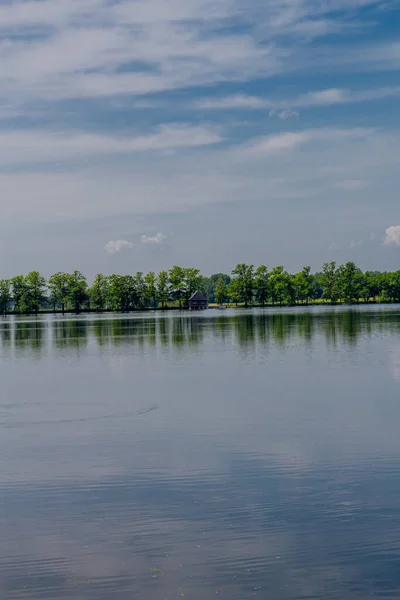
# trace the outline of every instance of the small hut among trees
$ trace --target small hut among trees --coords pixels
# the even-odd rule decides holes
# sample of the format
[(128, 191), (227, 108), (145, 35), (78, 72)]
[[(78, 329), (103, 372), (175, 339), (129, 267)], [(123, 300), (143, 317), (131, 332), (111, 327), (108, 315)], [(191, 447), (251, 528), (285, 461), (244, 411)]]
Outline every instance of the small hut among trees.
[(192, 310), (204, 310), (208, 308), (208, 302), (206, 297), (203, 293), (198, 290), (189, 298), (189, 309)]

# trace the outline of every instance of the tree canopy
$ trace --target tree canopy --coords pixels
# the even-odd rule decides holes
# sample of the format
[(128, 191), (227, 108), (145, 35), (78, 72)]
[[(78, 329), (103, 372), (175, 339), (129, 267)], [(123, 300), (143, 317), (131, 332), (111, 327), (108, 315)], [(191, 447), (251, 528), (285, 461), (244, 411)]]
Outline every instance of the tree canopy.
[(400, 271), (388, 272), (362, 271), (353, 261), (339, 266), (334, 261), (323, 264), (321, 271), (313, 274), (309, 265), (293, 275), (282, 266), (276, 266), (270, 269), (264, 265), (256, 266), (239, 263), (230, 274), (217, 273), (205, 278), (197, 268), (187, 268), (175, 265), (169, 271), (129, 274), (96, 275), (91, 285), (80, 271), (69, 273), (59, 272), (52, 275), (47, 280), (37, 271), (7, 279), (0, 279), (0, 313), (37, 313), (44, 310), (79, 312), (83, 310), (102, 311), (129, 311), (143, 309), (187, 308), (190, 296), (197, 290), (203, 291), (210, 303), (222, 304), (228, 302), (235, 305), (247, 307), (256, 306), (283, 306), (318, 302), (352, 304), (374, 302), (400, 302)]

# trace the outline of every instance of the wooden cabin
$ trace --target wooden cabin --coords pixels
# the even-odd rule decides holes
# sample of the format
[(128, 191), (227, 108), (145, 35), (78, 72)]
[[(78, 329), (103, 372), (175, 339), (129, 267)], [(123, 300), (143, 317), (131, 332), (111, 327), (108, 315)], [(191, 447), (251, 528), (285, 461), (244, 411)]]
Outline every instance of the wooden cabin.
[(192, 310), (204, 310), (208, 308), (208, 303), (207, 299), (203, 293), (198, 290), (189, 298), (189, 309)]

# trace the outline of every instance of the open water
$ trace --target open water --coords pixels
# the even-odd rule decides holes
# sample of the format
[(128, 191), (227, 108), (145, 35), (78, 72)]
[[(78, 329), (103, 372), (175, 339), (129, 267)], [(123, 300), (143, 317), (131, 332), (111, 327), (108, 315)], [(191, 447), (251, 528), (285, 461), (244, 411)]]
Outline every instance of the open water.
[(0, 319), (0, 596), (2, 600), (242, 600), (258, 598), (267, 600), (400, 598), (400, 308), (378, 306), (359, 308), (227, 311), (210, 310), (200, 314), (185, 313), (18, 318)]

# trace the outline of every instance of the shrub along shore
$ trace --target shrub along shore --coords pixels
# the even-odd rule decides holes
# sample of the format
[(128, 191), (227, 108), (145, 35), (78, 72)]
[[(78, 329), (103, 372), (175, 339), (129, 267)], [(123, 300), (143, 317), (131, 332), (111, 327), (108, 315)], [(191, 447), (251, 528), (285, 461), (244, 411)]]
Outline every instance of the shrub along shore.
[(340, 266), (334, 262), (324, 263), (321, 272), (312, 273), (309, 265), (293, 275), (280, 266), (269, 269), (263, 265), (256, 268), (252, 265), (238, 264), (230, 274), (218, 273), (205, 278), (198, 269), (175, 266), (167, 271), (121, 275), (115, 274), (106, 276), (98, 273), (91, 285), (80, 271), (69, 273), (58, 272), (46, 279), (37, 271), (7, 279), (0, 280), (0, 314), (37, 314), (41, 312), (84, 312), (117, 311), (124, 312), (149, 309), (184, 309), (188, 307), (189, 298), (197, 290), (203, 291), (211, 305), (256, 306), (289, 306), (328, 303), (333, 304), (351, 304), (377, 302), (393, 303), (400, 302), (400, 271), (391, 272), (363, 271), (352, 261)]

